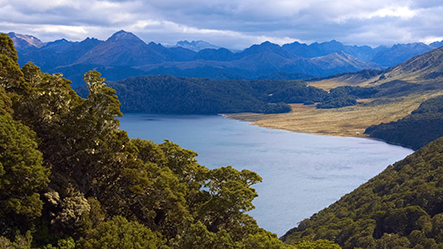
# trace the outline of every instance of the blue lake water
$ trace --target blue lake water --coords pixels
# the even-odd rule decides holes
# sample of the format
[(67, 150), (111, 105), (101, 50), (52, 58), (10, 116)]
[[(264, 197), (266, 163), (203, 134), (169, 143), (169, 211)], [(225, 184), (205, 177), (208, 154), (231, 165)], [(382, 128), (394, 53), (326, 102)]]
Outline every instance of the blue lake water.
[(276, 130), (253, 126), (249, 123), (225, 118), (221, 116), (128, 114), (120, 118), (121, 129), (126, 130), (131, 138), (139, 137), (161, 143), (165, 138), (185, 148), (198, 152), (197, 161), (210, 169), (230, 165), (237, 169), (248, 169), (258, 173), (264, 181), (254, 186), (259, 195), (253, 202), (256, 209), (248, 213), (255, 218), (260, 226), (280, 236), (303, 220), (331, 204), (382, 171), (389, 165), (414, 152), (409, 149), (366, 138), (337, 137), (313, 135)]

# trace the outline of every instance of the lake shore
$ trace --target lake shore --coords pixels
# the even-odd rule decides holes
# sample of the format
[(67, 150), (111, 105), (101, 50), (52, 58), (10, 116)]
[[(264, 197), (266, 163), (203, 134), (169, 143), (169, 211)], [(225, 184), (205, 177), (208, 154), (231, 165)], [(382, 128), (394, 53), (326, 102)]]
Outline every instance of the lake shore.
[(425, 100), (441, 93), (432, 93), (404, 96), (406, 97), (383, 99), (369, 99), (359, 100), (359, 105), (340, 108), (328, 109), (316, 109), (315, 105), (291, 104), (292, 111), (288, 113), (278, 114), (263, 114), (251, 113), (223, 114), (227, 118), (250, 122), (256, 126), (289, 131), (320, 135), (352, 137), (368, 137), (364, 132), (368, 126), (392, 122), (407, 116), (421, 104)]
[[(253, 187), (259, 195), (253, 202), (256, 208), (248, 212), (257, 222), (263, 228), (281, 236), (301, 221), (335, 202), (343, 196), (382, 171), (388, 166), (413, 152), (409, 149), (370, 139), (359, 139), (342, 137), (320, 136), (263, 128), (215, 115), (183, 115), (135, 114), (126, 113), (119, 118), (121, 129), (127, 131), (129, 137), (147, 139), (160, 144), (166, 139), (198, 153), (197, 162), (211, 169), (219, 168), (230, 165), (238, 170), (248, 169), (260, 175), (263, 181)], [(247, 116), (257, 118), (256, 114)]]

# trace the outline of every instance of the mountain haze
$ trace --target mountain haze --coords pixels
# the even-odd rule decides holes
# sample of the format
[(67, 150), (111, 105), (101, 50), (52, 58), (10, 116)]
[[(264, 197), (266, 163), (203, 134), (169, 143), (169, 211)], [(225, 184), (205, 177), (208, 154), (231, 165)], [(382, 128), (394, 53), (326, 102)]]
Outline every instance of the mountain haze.
[(91, 64), (109, 66), (128, 66), (126, 65), (135, 66), (157, 63), (165, 61), (164, 55), (161, 54), (154, 50), (148, 45), (136, 36), (131, 33), (120, 31), (113, 35), (104, 42), (96, 46), (89, 51), (72, 64)]
[(439, 87), (443, 81), (443, 47), (439, 47), (423, 54), (415, 56), (400, 64), (383, 70), (364, 70), (357, 72), (339, 74), (311, 81), (311, 85), (316, 86), (320, 86), (324, 88), (329, 88), (341, 85), (349, 85), (370, 86), (379, 85), (398, 80), (416, 84), (432, 85), (436, 87)]
[(311, 58), (323, 56), (341, 51), (342, 51), (359, 59), (360, 60), (368, 62), (380, 51), (385, 50), (389, 48), (383, 47), (379, 47), (375, 49), (368, 46), (353, 46), (345, 45), (337, 41), (333, 40), (329, 42), (318, 43), (316, 42), (309, 45), (296, 42), (288, 44), (283, 45), (284, 49), (296, 55), (307, 58)]
[(395, 45), (391, 48), (377, 53), (371, 61), (379, 64), (383, 66), (388, 67), (399, 64), (414, 56), (422, 54), (427, 52), (434, 48), (433, 46), (429, 46), (423, 43), (411, 43), (409, 44), (399, 44)]
[(201, 40), (196, 41), (192, 41), (190, 42), (186, 40), (182, 41), (180, 41), (176, 43), (175, 47), (182, 47), (193, 51), (198, 52), (204, 49), (218, 49), (222, 47), (217, 46)]
[(93, 48), (102, 43), (103, 42), (93, 38), (88, 38), (80, 42), (73, 42), (63, 39), (52, 42), (47, 43), (40, 47), (31, 47), (28, 49), (18, 49), (19, 63), (21, 65), (23, 65), (29, 61), (33, 62), (44, 70), (49, 71), (57, 67), (62, 66), (69, 65), (73, 63), (77, 60), (83, 55), (89, 51)]
[(17, 49), (24, 49), (33, 47), (38, 48), (40, 48), (44, 46), (44, 44), (42, 41), (35, 37), (30, 35), (27, 35), (17, 34), (13, 32), (8, 33), (9, 36), (13, 41), (16, 48)]
[[(315, 43), (309, 45), (296, 42), (281, 46), (268, 42), (254, 45), (239, 52), (233, 52), (227, 49), (218, 47), (202, 41), (180, 41), (173, 47), (166, 47), (155, 42), (146, 43), (132, 33), (121, 30), (114, 34), (105, 41), (100, 41), (94, 38), (89, 38), (81, 42), (73, 42), (63, 39), (44, 44), (29, 36), (11, 34), (17, 42), (21, 44), (18, 48), (19, 62), (22, 66), (29, 61), (33, 61), (36, 65), (51, 73), (63, 73), (65, 77), (73, 81), (73, 87), (83, 83), (80, 72), (96, 69), (101, 71), (108, 80), (118, 80), (133, 76), (144, 75), (169, 74), (180, 77), (203, 77), (217, 80), (236, 79), (254, 79), (266, 77), (274, 74), (289, 74), (293, 77), (311, 75), (315, 77), (322, 77), (337, 73), (354, 72), (365, 69), (381, 69), (393, 61), (400, 60), (432, 48), (423, 44), (409, 45), (404, 49), (400, 45), (389, 48), (384, 47), (372, 48), (368, 46), (348, 46), (334, 40), (329, 42)], [(378, 63), (373, 63), (375, 57)], [(431, 46), (438, 46), (437, 42)]]

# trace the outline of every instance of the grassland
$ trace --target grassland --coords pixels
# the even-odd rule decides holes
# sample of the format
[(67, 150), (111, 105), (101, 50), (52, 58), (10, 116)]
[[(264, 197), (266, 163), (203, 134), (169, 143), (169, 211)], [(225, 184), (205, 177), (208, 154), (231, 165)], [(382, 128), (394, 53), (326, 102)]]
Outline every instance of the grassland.
[(359, 105), (341, 108), (331, 109), (316, 109), (315, 105), (307, 106), (300, 104), (292, 104), (292, 112), (283, 114), (257, 114), (249, 113), (233, 114), (225, 115), (230, 118), (253, 122), (253, 124), (262, 127), (314, 134), (340, 136), (365, 136), (363, 133), (368, 126), (377, 124), (395, 121), (408, 115), (420, 105), (424, 101), (430, 98), (443, 94), (443, 92), (434, 92), (430, 92), (410, 95), (405, 97), (385, 99), (373, 99), (359, 100)]

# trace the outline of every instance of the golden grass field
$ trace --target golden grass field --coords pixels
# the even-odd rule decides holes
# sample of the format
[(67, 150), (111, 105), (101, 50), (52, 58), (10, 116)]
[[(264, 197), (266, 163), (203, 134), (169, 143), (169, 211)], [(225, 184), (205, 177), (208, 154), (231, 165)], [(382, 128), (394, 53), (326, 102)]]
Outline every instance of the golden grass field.
[(398, 120), (408, 115), (420, 105), (424, 100), (443, 94), (443, 92), (430, 92), (411, 95), (395, 99), (389, 99), (394, 102), (386, 104), (382, 104), (371, 106), (369, 103), (373, 101), (380, 101), (383, 99), (376, 99), (358, 100), (363, 104), (349, 107), (330, 109), (316, 109), (314, 105), (310, 106), (304, 106), (301, 104), (291, 104), (292, 112), (281, 114), (259, 114), (249, 113), (231, 114), (225, 115), (229, 118), (237, 119), (251, 122), (255, 125), (263, 127), (306, 133), (339, 136), (367, 136), (363, 134), (366, 128), (370, 126)]

